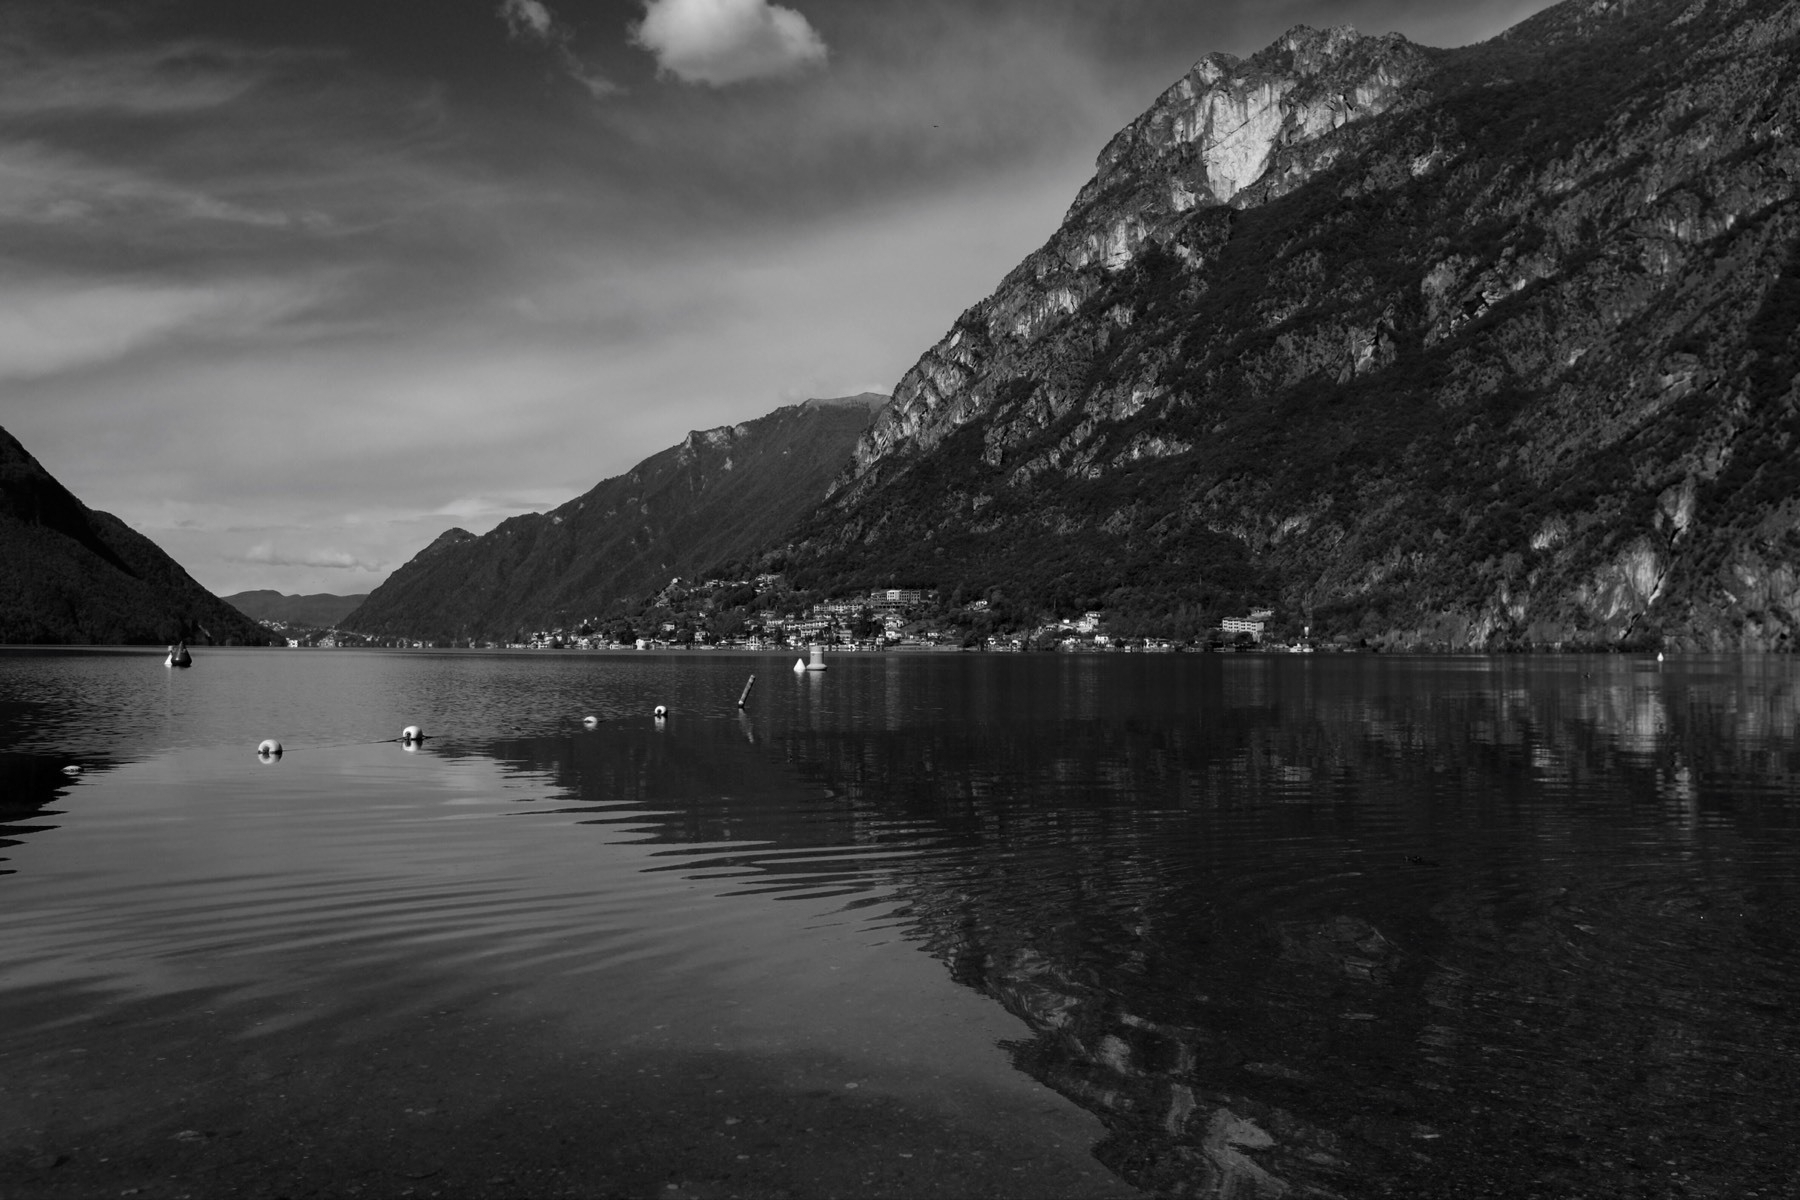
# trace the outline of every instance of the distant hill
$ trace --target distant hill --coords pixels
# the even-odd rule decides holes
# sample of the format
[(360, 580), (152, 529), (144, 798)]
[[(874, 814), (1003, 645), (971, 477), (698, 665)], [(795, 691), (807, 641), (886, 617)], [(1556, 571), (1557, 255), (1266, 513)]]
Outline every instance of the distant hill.
[(1399, 37), (1296, 28), (1253, 57), (1206, 56), (1108, 144), (1058, 230), (916, 362), (865, 436), (829, 502), (776, 551), (795, 586), (839, 595), (887, 582), (1002, 593), (1020, 611), (1131, 613), (1142, 625), (1232, 615), (1260, 602), (1277, 608), (1279, 627), (1399, 647), (1649, 646), (1800, 649), (1800, 4), (1792, 0), (1583, 0), (1553, 6), (1486, 44), (1430, 51)]
[(241, 592), (222, 598), (242, 613), (257, 621), (275, 621), (293, 625), (325, 629), (335, 627), (340, 619), (356, 609), (367, 597), (367, 593), (343, 596), (326, 593), (291, 595), (265, 589)]
[(823, 498), (831, 479), (849, 463), (851, 448), (888, 396), (867, 392), (858, 396), (806, 401), (741, 424), (690, 433), (684, 441), (548, 513), (512, 517), (484, 536), (450, 529), (373, 591), (361, 607), (338, 622), (341, 628), (375, 636), (497, 637), (528, 629), (565, 625), (599, 613), (613, 601), (646, 596), (671, 580), (762, 550)]
[(202, 587), (157, 546), (110, 514), (89, 509), (57, 481), (6, 431), (0, 428), (0, 643), (165, 644), (182, 638), (193, 644), (264, 644), (267, 636), (251, 621)]

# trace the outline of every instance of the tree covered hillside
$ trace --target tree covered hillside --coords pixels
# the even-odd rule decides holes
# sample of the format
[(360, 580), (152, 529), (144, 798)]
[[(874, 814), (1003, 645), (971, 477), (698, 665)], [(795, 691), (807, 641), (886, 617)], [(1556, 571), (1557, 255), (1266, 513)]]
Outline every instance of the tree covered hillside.
[(866, 394), (789, 406), (746, 423), (690, 433), (685, 440), (547, 513), (513, 517), (483, 536), (459, 529), (448, 530), (371, 594), (363, 605), (339, 624), (365, 635), (464, 640), (475, 638), (509, 640), (530, 630), (572, 627), (621, 607), (634, 609), (677, 576), (690, 576), (720, 561), (745, 557), (777, 539), (824, 496), (831, 480), (848, 462), (852, 446), (886, 396)]
[(153, 644), (185, 639), (196, 644), (263, 644), (267, 638), (253, 622), (209, 593), (152, 542), (111, 515), (89, 509), (63, 487), (6, 431), (0, 428), (0, 643)]

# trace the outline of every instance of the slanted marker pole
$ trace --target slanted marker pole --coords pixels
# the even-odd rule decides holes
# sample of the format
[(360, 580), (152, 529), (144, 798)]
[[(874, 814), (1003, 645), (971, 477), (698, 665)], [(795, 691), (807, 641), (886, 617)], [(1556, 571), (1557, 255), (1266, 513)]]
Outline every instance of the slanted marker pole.
[(753, 672), (749, 677), (745, 685), (736, 706), (740, 709), (744, 708), (753, 687), (756, 678)]

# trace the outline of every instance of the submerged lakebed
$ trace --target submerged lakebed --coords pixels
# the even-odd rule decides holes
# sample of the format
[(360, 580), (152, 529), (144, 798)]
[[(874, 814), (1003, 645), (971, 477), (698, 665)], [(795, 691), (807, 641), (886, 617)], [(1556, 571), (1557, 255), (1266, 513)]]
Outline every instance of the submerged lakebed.
[[(235, 650), (201, 652), (186, 672), (147, 652), (14, 649), (0, 662), (0, 1190), (9, 1196), (343, 1194), (741, 1196), (1783, 1195), (1792, 1185), (1800, 1051), (1800, 669), (1788, 658), (832, 655), (828, 672), (794, 674), (791, 656)], [(412, 748), (392, 740), (411, 723), (430, 736)], [(285, 743), (278, 762), (256, 758), (263, 737)]]

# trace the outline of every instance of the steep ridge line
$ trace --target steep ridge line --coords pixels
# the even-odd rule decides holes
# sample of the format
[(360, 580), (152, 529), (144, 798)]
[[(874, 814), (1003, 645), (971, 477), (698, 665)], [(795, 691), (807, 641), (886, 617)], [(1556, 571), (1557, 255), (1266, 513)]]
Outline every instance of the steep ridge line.
[(207, 591), (161, 549), (113, 515), (88, 508), (42, 466), (14, 437), (0, 428), (0, 643), (95, 644), (166, 644), (181, 639), (197, 644), (262, 644), (268, 639), (256, 624)]
[(700, 431), (549, 512), (512, 517), (480, 537), (461, 529), (448, 530), (379, 587), (340, 626), (366, 635), (442, 639), (511, 639), (528, 631), (569, 627), (640, 601), (678, 575), (687, 576), (727, 560), (753, 556), (820, 501), (884, 394), (865, 394), (790, 405), (751, 421)]

